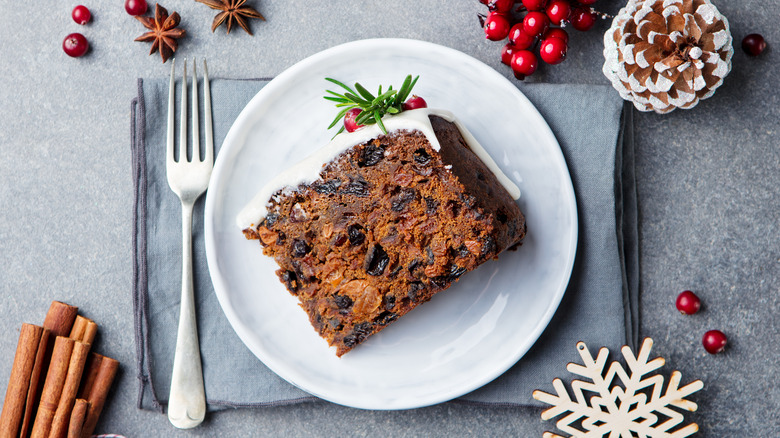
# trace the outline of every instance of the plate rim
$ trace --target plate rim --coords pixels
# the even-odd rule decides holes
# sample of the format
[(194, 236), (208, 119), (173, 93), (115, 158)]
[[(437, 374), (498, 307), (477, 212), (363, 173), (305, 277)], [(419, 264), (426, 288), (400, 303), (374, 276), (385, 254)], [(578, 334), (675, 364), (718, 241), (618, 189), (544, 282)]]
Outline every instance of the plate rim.
[(392, 405), (372, 403), (362, 399), (357, 404), (344, 397), (336, 397), (313, 390), (280, 370), (275, 359), (271, 358), (262, 359), (246, 340), (254, 334), (242, 322), (233, 308), (227, 295), (228, 286), (217, 267), (213, 217), (215, 199), (206, 195), (204, 214), (204, 236), (209, 274), (220, 306), (231, 326), (243, 343), (259, 361), (280, 377), (300, 389), (319, 398), (341, 405), (363, 409), (386, 410), (411, 409), (432, 405), (454, 399), (482, 387), (502, 375), (521, 359), (536, 344), (557, 310), (568, 287), (576, 258), (579, 239), (579, 221), (576, 197), (570, 171), (559, 142), (547, 122), (535, 106), (518, 87), (497, 71), (483, 62), (456, 49), (421, 40), (398, 38), (370, 38), (343, 43), (320, 51), (297, 62), (277, 75), (253, 96), (239, 114), (227, 133), (215, 162), (210, 184), (221, 175), (227, 155), (223, 146), (235, 143), (242, 133), (242, 127), (252, 115), (254, 108), (261, 104), (265, 95), (274, 93), (278, 88), (286, 85), (285, 80), (321, 60), (345, 51), (373, 48), (397, 50), (402, 47), (414, 52), (425, 49), (445, 53), (468, 62), (483, 72), (488, 79), (509, 88), (516, 98), (533, 110), (534, 117), (542, 122), (535, 125), (543, 135), (551, 137), (557, 147), (552, 148), (553, 158), (565, 171), (564, 185), (560, 189), (572, 213), (569, 246), (566, 250), (568, 257), (563, 275), (556, 291), (546, 310), (527, 337), (531, 339), (524, 348), (518, 348), (514, 355), (510, 355), (498, 366), (493, 366), (494, 373), (485, 373), (472, 381), (471, 385), (453, 390), (437, 392), (438, 396), (414, 401), (406, 399), (401, 401), (395, 400)]

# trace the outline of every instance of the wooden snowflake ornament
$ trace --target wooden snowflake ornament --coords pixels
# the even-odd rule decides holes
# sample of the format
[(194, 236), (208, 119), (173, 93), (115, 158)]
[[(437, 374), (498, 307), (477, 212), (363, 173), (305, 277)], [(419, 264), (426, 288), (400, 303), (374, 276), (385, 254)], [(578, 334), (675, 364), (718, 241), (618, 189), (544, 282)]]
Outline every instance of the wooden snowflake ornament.
[[(562, 431), (578, 438), (601, 438), (607, 436), (611, 438), (685, 438), (698, 431), (698, 424), (692, 423), (680, 428), (684, 415), (671, 407), (694, 412), (698, 405), (684, 398), (704, 387), (699, 379), (680, 388), (681, 374), (678, 370), (672, 372), (665, 392), (663, 375), (648, 375), (663, 366), (666, 361), (660, 357), (648, 360), (653, 343), (652, 339), (646, 337), (636, 357), (628, 346), (624, 346), (621, 350), (630, 373), (626, 372), (621, 364), (615, 360), (606, 370), (606, 364), (609, 352), (607, 348), (601, 348), (595, 361), (583, 341), (576, 345), (584, 364), (568, 363), (567, 371), (591, 380), (572, 380), (571, 385), (573, 400), (561, 379), (555, 379), (552, 384), (558, 395), (549, 394), (539, 390), (533, 391), (533, 398), (553, 406), (542, 413), (542, 420), (548, 420), (568, 412), (569, 414), (557, 421), (556, 426)], [(543, 438), (566, 438), (546, 431)]]

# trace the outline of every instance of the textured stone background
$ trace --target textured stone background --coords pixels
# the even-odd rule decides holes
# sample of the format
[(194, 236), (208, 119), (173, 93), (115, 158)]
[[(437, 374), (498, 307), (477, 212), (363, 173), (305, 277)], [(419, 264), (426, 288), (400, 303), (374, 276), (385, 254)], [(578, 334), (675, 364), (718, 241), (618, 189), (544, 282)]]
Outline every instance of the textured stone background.
[[(540, 409), (482, 408), (451, 404), (400, 412), (363, 411), (322, 403), (267, 409), (229, 411), (210, 415), (203, 426), (190, 432), (175, 431), (164, 416), (137, 410), (131, 311), (131, 217), (132, 195), (129, 143), (129, 104), (136, 91), (136, 77), (166, 77), (170, 69), (155, 56), (147, 56), (148, 46), (131, 41), (143, 32), (142, 26), (124, 12), (121, 0), (83, 2), (93, 11), (94, 21), (84, 28), (71, 21), (70, 10), (78, 3), (48, 0), (26, 3), (0, 1), (0, 67), (4, 84), (0, 89), (0, 306), (4, 336), (0, 337), (0, 381), (6, 383), (21, 321), (40, 322), (51, 300), (104, 303), (83, 310), (102, 324), (98, 349), (125, 364), (98, 430), (134, 436), (539, 436), (554, 426), (539, 419)], [(746, 33), (762, 32), (771, 46), (760, 58), (749, 58), (737, 47), (732, 72), (715, 96), (689, 111), (635, 115), (640, 231), (642, 335), (655, 338), (654, 353), (667, 358), (667, 369), (681, 369), (684, 382), (700, 377), (706, 388), (693, 397), (701, 409), (689, 417), (701, 425), (700, 437), (772, 437), (780, 428), (780, 391), (776, 377), (780, 354), (778, 281), (780, 277), (780, 153), (778, 149), (778, 59), (773, 45), (780, 44), (780, 2), (717, 0), (716, 4), (729, 19), (737, 45)], [(511, 72), (499, 62), (500, 44), (485, 41), (475, 15), (483, 9), (476, 0), (390, 0), (381, 2), (308, 0), (250, 0), (269, 20), (251, 23), (256, 35), (210, 33), (211, 10), (192, 1), (170, 0), (162, 5), (181, 13), (188, 37), (182, 41), (179, 56), (207, 56), (213, 77), (245, 78), (275, 75), (304, 57), (343, 42), (372, 37), (404, 37), (422, 39), (458, 49), (480, 59), (510, 78)], [(602, 35), (609, 22), (601, 22), (590, 33), (573, 32), (568, 61), (553, 68), (543, 67), (529, 80), (552, 83), (608, 83), (601, 73)], [(682, 318), (673, 307), (676, 294), (687, 287), (697, 292), (705, 302), (702, 313)], [(82, 59), (70, 59), (60, 50), (63, 37), (74, 30), (86, 34), (92, 51)], [(700, 347), (701, 334), (714, 327), (728, 334), (731, 347), (722, 355), (710, 356)], [(599, 0), (597, 7), (615, 13), (623, 1)]]

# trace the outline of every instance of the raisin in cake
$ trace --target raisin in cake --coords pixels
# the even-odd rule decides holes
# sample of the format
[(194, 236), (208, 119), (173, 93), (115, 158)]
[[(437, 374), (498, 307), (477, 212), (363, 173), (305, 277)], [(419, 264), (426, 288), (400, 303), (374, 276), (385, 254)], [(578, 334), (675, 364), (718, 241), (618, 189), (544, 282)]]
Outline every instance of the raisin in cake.
[(339, 135), (326, 147), (271, 181), (240, 214), (238, 221), (247, 239), (259, 240), (265, 254), (275, 259), (279, 266), (277, 274), (291, 294), (297, 297), (315, 329), (341, 355), (455, 282), (460, 276), (521, 242), (526, 230), (524, 217), (515, 201), (520, 191), (502, 172), (468, 132), (448, 111), (417, 109), (382, 119), (389, 133), (383, 135), (375, 124), (354, 132)]

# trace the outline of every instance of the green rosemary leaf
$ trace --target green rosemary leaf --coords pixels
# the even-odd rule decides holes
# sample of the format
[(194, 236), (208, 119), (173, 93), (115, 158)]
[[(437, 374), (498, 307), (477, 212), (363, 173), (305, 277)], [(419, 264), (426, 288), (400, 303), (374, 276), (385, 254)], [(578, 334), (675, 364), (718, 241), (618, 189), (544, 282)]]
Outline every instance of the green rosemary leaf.
[(329, 93), (334, 96), (339, 97), (344, 97), (344, 95), (340, 93), (335, 92), (331, 90), (326, 90), (327, 93)]
[(391, 107), (388, 107), (387, 112), (390, 114), (396, 114), (400, 112), (401, 111), (397, 108), (393, 106), (389, 106)]
[(329, 81), (345, 89), (345, 90), (354, 94), (357, 94), (348, 86), (337, 80), (330, 78), (325, 78), (325, 80)]
[(351, 105), (341, 110), (337, 115), (333, 121), (328, 128), (329, 130), (333, 127), (343, 118), (347, 111), (358, 106), (352, 105)]
[(376, 98), (374, 100), (371, 105), (377, 105), (385, 101), (396, 93), (395, 89), (390, 91), (388, 91), (385, 93), (380, 95)]
[(374, 96), (360, 84), (359, 83), (355, 83), (355, 87), (362, 97), (369, 101), (373, 101), (376, 97)]
[(349, 99), (358, 105), (362, 107), (367, 107), (371, 106), (371, 102), (361, 98), (356, 95), (352, 93), (345, 93), (345, 97)]
[(345, 98), (339, 97), (328, 96), (324, 96), (323, 95), (324, 99), (335, 102), (340, 103), (346, 103), (351, 104), (351, 101)]
[(408, 89), (412, 79), (411, 75), (407, 75), (398, 92), (395, 97), (394, 102), (396, 104), (402, 104), (404, 96), (408, 93)]
[(382, 117), (379, 112), (378, 110), (375, 110), (373, 114), (377, 124), (381, 130), (384, 134), (387, 134), (387, 131), (381, 119)]
[(404, 82), (404, 86), (403, 86), (401, 91), (398, 93), (396, 102), (401, 105), (408, 97), (417, 81), (419, 76), (415, 77), (412, 81), (412, 77), (413, 76), (409, 75)]
[(373, 116), (373, 112), (366, 111), (362, 111), (356, 118), (355, 120), (358, 125), (365, 124), (373, 124), (376, 122), (372, 120), (371, 120)]

